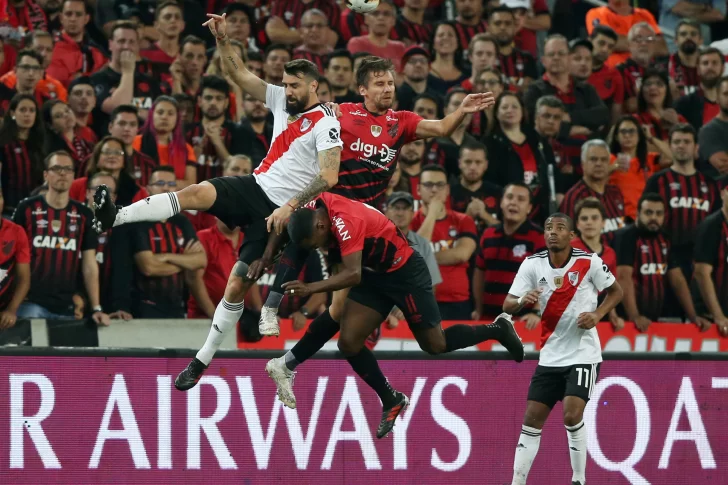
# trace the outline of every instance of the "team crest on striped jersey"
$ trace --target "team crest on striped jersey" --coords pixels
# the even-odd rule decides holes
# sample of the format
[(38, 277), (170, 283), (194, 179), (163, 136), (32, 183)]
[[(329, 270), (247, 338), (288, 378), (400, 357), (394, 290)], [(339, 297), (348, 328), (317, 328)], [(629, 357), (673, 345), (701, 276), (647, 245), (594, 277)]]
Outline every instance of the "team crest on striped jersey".
[(374, 137), (379, 137), (382, 132), (382, 130), (381, 126), (376, 125), (372, 125), (371, 128), (371, 132)]
[(311, 127), (312, 123), (309, 118), (304, 118), (304, 119), (301, 126), (301, 131), (304, 132), (310, 127)]
[(554, 283), (557, 288), (561, 288), (564, 282), (564, 277), (562, 276), (555, 276), (554, 279)]
[(55, 232), (59, 232), (62, 226), (62, 224), (60, 220), (54, 220), (52, 221), (51, 222), (51, 227), (54, 233)]
[(513, 256), (517, 258), (524, 257), (527, 251), (527, 248), (525, 244), (519, 244), (513, 247)]
[(576, 286), (578, 282), (579, 278), (579, 272), (577, 271), (575, 272), (570, 272), (567, 274), (568, 278), (569, 281), (572, 286)]

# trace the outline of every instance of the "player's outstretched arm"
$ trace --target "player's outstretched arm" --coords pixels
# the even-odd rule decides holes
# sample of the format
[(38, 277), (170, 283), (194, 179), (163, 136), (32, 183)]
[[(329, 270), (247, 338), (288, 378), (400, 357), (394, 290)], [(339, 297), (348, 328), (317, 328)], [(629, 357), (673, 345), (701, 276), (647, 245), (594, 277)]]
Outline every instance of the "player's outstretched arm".
[(289, 295), (293, 294), (305, 297), (311, 294), (318, 293), (329, 292), (352, 287), (358, 285), (361, 280), (362, 262), (362, 251), (357, 251), (342, 257), (342, 262), (339, 266), (338, 272), (327, 279), (311, 283), (304, 283), (297, 280), (283, 284), (282, 286)]
[(210, 18), (202, 25), (208, 27), (216, 39), (217, 47), (220, 52), (221, 63), (223, 67), (233, 80), (243, 91), (248, 93), (256, 99), (265, 102), (266, 98), (267, 83), (256, 76), (248, 70), (231, 45), (230, 40), (226, 33), (226, 15), (206, 14)]
[(418, 123), (416, 130), (416, 135), (418, 139), (423, 139), (435, 137), (449, 137), (462, 122), (467, 114), (473, 113), (484, 110), (495, 104), (495, 99), (492, 92), (470, 94), (464, 98), (460, 106), (457, 110), (441, 120), (423, 120)]

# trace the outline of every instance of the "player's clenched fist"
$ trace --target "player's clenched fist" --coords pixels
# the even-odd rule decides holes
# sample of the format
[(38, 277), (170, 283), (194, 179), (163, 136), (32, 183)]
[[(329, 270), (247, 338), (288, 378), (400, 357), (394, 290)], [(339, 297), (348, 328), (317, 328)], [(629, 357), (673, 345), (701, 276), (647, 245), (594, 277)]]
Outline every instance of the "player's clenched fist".
[(540, 289), (536, 289), (530, 291), (523, 296), (519, 301), (522, 307), (527, 307), (531, 306), (535, 304), (539, 301), (540, 293), (541, 293)]
[(594, 312), (586, 312), (580, 314), (577, 319), (577, 327), (584, 329), (591, 329), (599, 323), (600, 319), (598, 315)]

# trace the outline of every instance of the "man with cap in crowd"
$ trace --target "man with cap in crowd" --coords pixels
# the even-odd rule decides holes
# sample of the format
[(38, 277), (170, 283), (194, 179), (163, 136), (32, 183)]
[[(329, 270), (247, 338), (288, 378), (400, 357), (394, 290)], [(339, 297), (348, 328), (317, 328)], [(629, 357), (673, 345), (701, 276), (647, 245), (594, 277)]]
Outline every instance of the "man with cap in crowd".
[(428, 51), (419, 45), (415, 45), (408, 48), (403, 55), (401, 62), (403, 78), (403, 83), (396, 89), (396, 95), (399, 110), (413, 111), (415, 99), (418, 95), (425, 93), (435, 96), (441, 95), (428, 87), (428, 79), (430, 68), (430, 56)]

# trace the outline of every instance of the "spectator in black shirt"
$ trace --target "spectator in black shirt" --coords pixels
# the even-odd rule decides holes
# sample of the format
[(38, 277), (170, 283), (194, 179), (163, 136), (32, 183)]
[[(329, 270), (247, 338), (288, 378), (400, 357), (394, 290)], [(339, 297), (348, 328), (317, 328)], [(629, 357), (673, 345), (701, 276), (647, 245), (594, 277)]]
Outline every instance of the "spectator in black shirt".
[(203, 40), (195, 36), (190, 35), (185, 37), (182, 41), (178, 58), (172, 63), (170, 70), (172, 77), (172, 94), (185, 93), (195, 97), (200, 93), (201, 85), (206, 66), (208, 60), (206, 54), (206, 45)]
[(331, 87), (328, 81), (325, 77), (321, 77), (318, 82), (317, 90), (316, 91), (319, 102), (324, 103), (333, 102)]
[(46, 129), (45, 148), (46, 153), (63, 150), (69, 153), (75, 162), (76, 172), (76, 177), (85, 176), (87, 162), (93, 150), (94, 144), (83, 137), (79, 128), (76, 123), (75, 115), (67, 104), (59, 100), (52, 100), (45, 103), (42, 110)]
[(717, 99), (719, 107), (719, 113), (709, 122), (701, 127), (699, 133), (699, 155), (703, 165), (700, 170), (710, 175), (715, 178), (728, 175), (728, 137), (725, 136), (728, 131), (728, 76), (722, 76), (717, 83)]
[(272, 124), (268, 122), (270, 112), (263, 102), (246, 93), (244, 97), (243, 105), (245, 116), (240, 124), (241, 132), (241, 136), (247, 146), (242, 152), (249, 155), (253, 162), (253, 168), (256, 168), (265, 157), (269, 149), (272, 138), (273, 128)]
[(33, 95), (21, 94), (13, 97), (0, 127), (0, 185), (4, 199), (5, 214), (11, 214), (20, 201), (29, 196), (32, 190), (43, 182), (44, 132), (43, 124)]
[[(472, 120), (473, 114), (466, 114), (463, 120), (448, 137), (439, 137), (434, 139), (429, 148), (430, 153), (435, 153), (434, 159), (430, 158), (431, 162), (435, 163), (445, 168), (449, 176), (457, 177), (459, 174), (458, 162), (460, 147), (464, 142), (474, 143), (478, 141), (466, 131)], [(464, 89), (458, 87), (450, 90), (445, 99), (445, 105), (444, 112), (445, 116), (455, 112), (467, 95)]]
[(708, 314), (723, 336), (728, 337), (728, 212), (728, 186), (721, 191), (722, 209), (707, 217), (700, 225), (698, 229), (694, 254), (694, 265), (693, 294), (700, 314)]
[(140, 118), (146, 119), (153, 101), (162, 91), (160, 84), (147, 75), (136, 72), (137, 55), (139, 50), (139, 35), (135, 24), (128, 22), (118, 22), (112, 29), (109, 39), (109, 50), (111, 54), (111, 58), (107, 66), (92, 75), (91, 80), (95, 88), (97, 97), (97, 106), (104, 114), (109, 114), (118, 106), (124, 104), (132, 104), (138, 108)]
[[(129, 235), (136, 268), (132, 314), (137, 318), (183, 318), (185, 270), (192, 271), (206, 267), (206, 255), (189, 220), (183, 214), (178, 214), (164, 221), (135, 223)], [(147, 190), (153, 195), (172, 192), (176, 186), (175, 174), (173, 167), (157, 167), (153, 173)]]
[(397, 88), (396, 95), (398, 103), (397, 109), (411, 111), (414, 106), (414, 100), (420, 94), (427, 92), (432, 95), (439, 95), (441, 94), (428, 88), (428, 81), (430, 58), (428, 51), (420, 46), (411, 46), (406, 50), (401, 62), (404, 80), (401, 85)]
[(675, 104), (676, 111), (686, 119), (696, 130), (713, 119), (721, 111), (717, 102), (717, 85), (724, 70), (725, 59), (721, 51), (713, 47), (709, 47), (700, 51), (698, 55), (697, 66), (698, 87), (689, 94), (678, 99)]
[(638, 202), (637, 223), (619, 230), (616, 235), (615, 242), (617, 257), (617, 278), (624, 291), (623, 309), (627, 320), (634, 322), (640, 331), (646, 331), (651, 323), (663, 316), (663, 307), (666, 279), (672, 288), (689, 320), (702, 327), (711, 323), (696, 315), (688, 285), (672, 250), (669, 238), (663, 231), (665, 212), (665, 204), (659, 194), (649, 193), (642, 196)]
[(458, 182), (451, 184), (450, 196), (451, 208), (456, 211), (465, 213), (471, 216), (476, 222), (480, 233), (485, 226), (490, 226), (498, 223), (497, 215), (503, 188), (483, 179), (488, 166), (488, 160), (485, 145), (475, 141), (464, 141), (460, 148), (459, 157), (459, 166), (460, 174)]
[(100, 305), (98, 264), (95, 257), (97, 241), (96, 234), (92, 227), (93, 212), (83, 204), (70, 200), (69, 191), (75, 169), (73, 160), (67, 152), (60, 151), (49, 154), (44, 161), (45, 168), (44, 177), (48, 184), (48, 192), (44, 195), (28, 198), (19, 204), (14, 215), (14, 222), (24, 228), (32, 248), (31, 261), (32, 284), (27, 299), (18, 310), (18, 318), (31, 318), (74, 319), (74, 299), (81, 274), (92, 311), (92, 320), (100, 325), (109, 325), (109, 317)]
[(124, 145), (124, 150), (131, 163), (131, 172), (134, 178), (141, 187), (145, 187), (148, 183), (150, 177), (153, 170), (158, 164), (155, 160), (143, 153), (134, 149), (133, 142), (139, 131), (139, 126), (138, 109), (131, 105), (120, 105), (113, 110), (111, 114), (108, 129), (110, 135), (123, 141)]
[(68, 105), (74, 113), (76, 121), (76, 130), (81, 137), (94, 145), (99, 139), (97, 133), (105, 131), (98, 125), (99, 115), (98, 110), (95, 109), (96, 105), (96, 100), (95, 89), (88, 76), (82, 76), (75, 79), (69, 84), (68, 95)]
[(246, 147), (244, 137), (238, 125), (227, 119), (225, 115), (229, 106), (229, 85), (222, 77), (209, 75), (204, 77), (200, 86), (200, 94), (196, 100), (202, 114), (202, 121), (187, 129), (187, 140), (192, 146), (195, 152), (197, 164), (197, 183), (221, 176), (223, 162), (232, 154), (242, 153)]
[(354, 80), (354, 70), (353, 59), (350, 53), (345, 50), (336, 50), (328, 56), (326, 68), (324, 74), (331, 84), (333, 96), (336, 103), (352, 102), (359, 102), (362, 100), (361, 96), (354, 92), (350, 88)]

